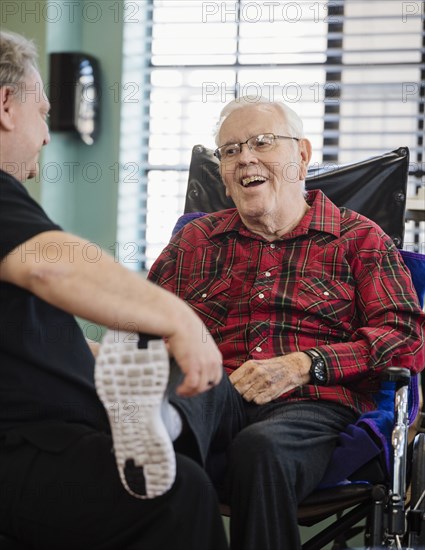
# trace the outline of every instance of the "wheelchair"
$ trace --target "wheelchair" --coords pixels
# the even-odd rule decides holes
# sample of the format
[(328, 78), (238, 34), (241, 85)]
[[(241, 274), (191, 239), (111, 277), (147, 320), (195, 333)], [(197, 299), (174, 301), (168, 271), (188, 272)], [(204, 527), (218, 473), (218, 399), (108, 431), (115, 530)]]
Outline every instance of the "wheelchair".
[[(384, 376), (393, 388), (395, 421), (392, 433), (392, 453), (389, 470), (383, 463), (384, 449), (380, 449), (378, 455), (360, 464), (350, 475), (343, 485), (318, 489), (299, 506), (298, 523), (302, 526), (311, 526), (336, 515), (336, 520), (303, 544), (302, 550), (320, 550), (333, 541), (332, 550), (348, 549), (347, 541), (360, 531), (364, 531), (364, 548), (409, 548), (413, 550), (425, 549), (425, 424), (423, 413), (421, 417), (423, 424), (412, 443), (408, 447), (409, 401), (410, 394), (410, 422), (415, 414), (414, 395), (417, 391), (418, 380), (410, 380), (410, 371), (393, 367), (386, 370)], [(399, 249), (403, 245), (409, 152), (405, 146), (385, 154), (346, 166), (331, 166), (310, 169), (306, 181), (306, 190), (319, 188), (338, 206), (345, 206), (362, 214), (376, 222), (392, 239)], [(234, 207), (232, 200), (226, 197), (219, 173), (219, 165), (212, 152), (201, 145), (193, 147), (185, 206), (185, 214), (177, 221), (174, 233), (188, 221), (205, 213)], [(422, 305), (425, 292), (425, 255), (400, 251), (409, 268)], [(230, 515), (231, 511), (227, 505), (221, 505), (223, 515)], [(406, 495), (406, 486), (410, 484), (410, 501)], [(360, 521), (365, 521), (365, 527), (355, 527)], [(373, 433), (367, 433), (367, 437), (373, 437)]]

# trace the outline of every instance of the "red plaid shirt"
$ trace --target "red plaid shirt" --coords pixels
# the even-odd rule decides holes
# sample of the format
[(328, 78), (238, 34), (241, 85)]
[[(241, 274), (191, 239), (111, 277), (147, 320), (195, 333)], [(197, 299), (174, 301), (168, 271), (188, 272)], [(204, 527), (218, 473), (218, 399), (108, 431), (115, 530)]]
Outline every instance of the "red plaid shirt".
[(393, 243), (375, 223), (345, 208), (339, 209), (318, 190), (309, 194), (310, 209), (295, 229), (272, 243), (247, 230), (235, 209), (216, 212), (189, 223), (171, 240), (151, 269), (149, 279), (181, 297), (200, 315), (221, 350), (228, 373), (249, 359), (265, 359), (291, 352), (315, 348), (325, 360), (328, 373), (327, 386), (306, 385), (282, 397), (289, 399), (324, 399), (340, 403), (362, 412), (375, 408), (371, 393), (377, 389), (377, 372), (388, 366), (404, 366), (416, 373), (425, 365), (425, 316), (419, 306), (409, 273)]

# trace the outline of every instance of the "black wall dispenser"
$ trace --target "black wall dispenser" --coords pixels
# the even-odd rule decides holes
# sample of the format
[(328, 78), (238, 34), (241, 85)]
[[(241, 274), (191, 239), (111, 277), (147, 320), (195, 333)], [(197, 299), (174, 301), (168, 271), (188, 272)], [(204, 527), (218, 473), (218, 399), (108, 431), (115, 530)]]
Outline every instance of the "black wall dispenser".
[(92, 145), (98, 136), (99, 131), (100, 77), (99, 63), (94, 57), (84, 53), (74, 52), (67, 52), (50, 54), (50, 86), (48, 95), (51, 103), (50, 120), (50, 130), (74, 132), (88, 145)]

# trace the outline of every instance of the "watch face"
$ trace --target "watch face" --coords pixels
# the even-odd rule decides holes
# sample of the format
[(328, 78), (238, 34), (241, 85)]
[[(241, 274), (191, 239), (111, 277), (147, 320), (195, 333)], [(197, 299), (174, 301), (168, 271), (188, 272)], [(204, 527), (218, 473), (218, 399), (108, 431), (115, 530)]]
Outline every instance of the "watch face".
[(318, 384), (322, 384), (326, 383), (327, 379), (327, 375), (324, 360), (318, 357), (314, 357), (312, 362), (311, 373), (313, 380)]
[(321, 382), (325, 382), (326, 380), (326, 374), (323, 361), (319, 360), (314, 366), (314, 374), (316, 379)]

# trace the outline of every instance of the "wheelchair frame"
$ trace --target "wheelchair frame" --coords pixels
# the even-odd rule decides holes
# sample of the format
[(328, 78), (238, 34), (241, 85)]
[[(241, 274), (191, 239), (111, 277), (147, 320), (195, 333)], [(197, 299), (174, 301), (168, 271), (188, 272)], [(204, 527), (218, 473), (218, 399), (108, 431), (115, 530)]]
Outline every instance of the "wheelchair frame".
[[(338, 539), (334, 544), (333, 550), (347, 549), (346, 542), (359, 531), (352, 528), (362, 520), (366, 518), (365, 537), (365, 547), (369, 549), (400, 548), (415, 550), (425, 549), (425, 433), (418, 433), (415, 437), (408, 454), (407, 434), (408, 430), (408, 386), (411, 373), (406, 369), (392, 367), (385, 370), (386, 379), (396, 384), (395, 401), (395, 422), (392, 434), (393, 460), (393, 470), (391, 479), (388, 485), (363, 483), (316, 491), (300, 506), (299, 513), (300, 525), (312, 525), (335, 513), (339, 516), (332, 524), (303, 544), (302, 550), (320, 550), (327, 544)], [(343, 500), (321, 518), (320, 511), (314, 513), (314, 509), (319, 509), (324, 500), (335, 498), (339, 493), (343, 495)], [(410, 505), (406, 507), (406, 480), (410, 476), (411, 494)], [(357, 505), (342, 516), (342, 511)], [(411, 467), (408, 473), (408, 460), (411, 456)]]

